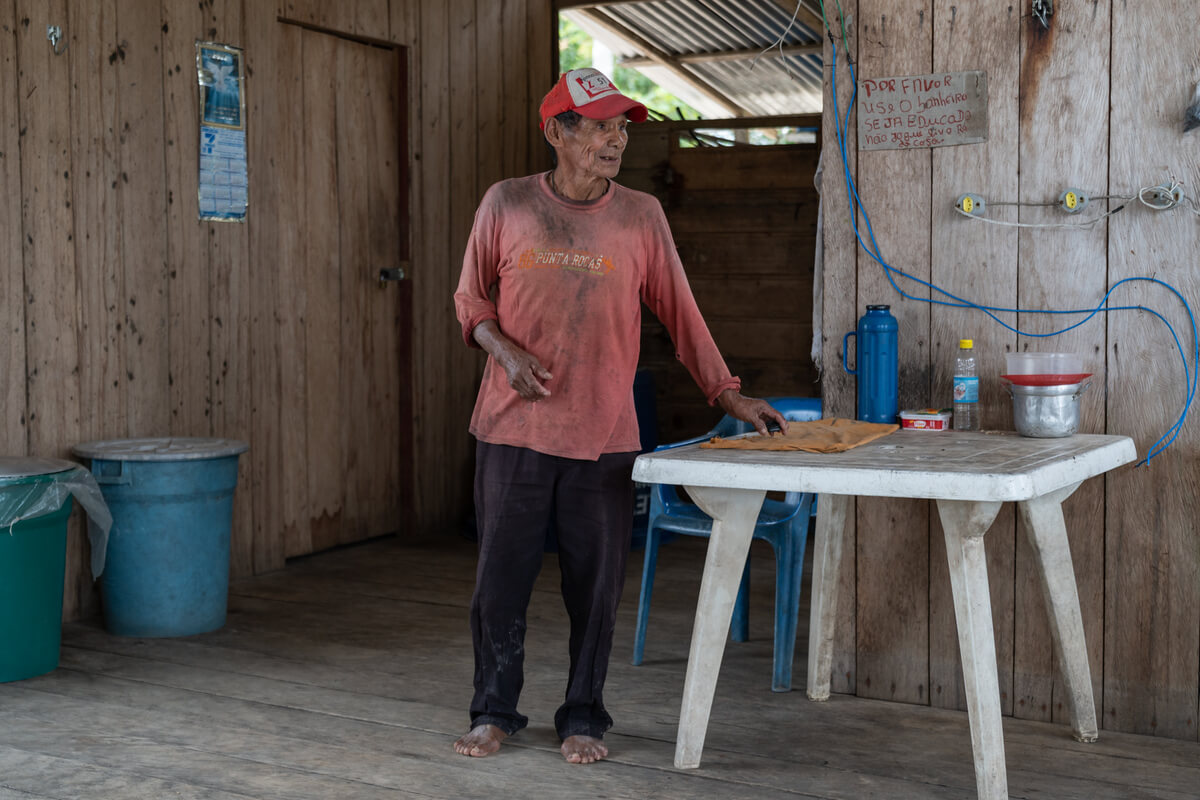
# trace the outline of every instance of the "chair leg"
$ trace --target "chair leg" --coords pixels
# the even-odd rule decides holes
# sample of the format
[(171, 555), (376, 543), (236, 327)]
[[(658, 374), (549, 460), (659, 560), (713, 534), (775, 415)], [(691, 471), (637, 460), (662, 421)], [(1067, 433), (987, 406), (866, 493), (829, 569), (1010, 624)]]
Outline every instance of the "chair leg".
[(643, 660), (649, 613), (655, 574), (659, 537), (656, 529), (652, 526), (648, 526), (646, 536), (643, 572), (640, 590), (632, 661), (632, 665), (641, 665)]
[(736, 642), (745, 642), (749, 640), (749, 627), (748, 612), (750, 573), (750, 563), (748, 554), (732, 614), (730, 630), (731, 639)]
[(775, 629), (772, 692), (786, 692), (791, 690), (792, 674), (798, 618), (799, 599), (802, 580), (803, 559), (805, 540), (801, 535), (792, 535), (775, 550), (777, 565), (775, 607)]

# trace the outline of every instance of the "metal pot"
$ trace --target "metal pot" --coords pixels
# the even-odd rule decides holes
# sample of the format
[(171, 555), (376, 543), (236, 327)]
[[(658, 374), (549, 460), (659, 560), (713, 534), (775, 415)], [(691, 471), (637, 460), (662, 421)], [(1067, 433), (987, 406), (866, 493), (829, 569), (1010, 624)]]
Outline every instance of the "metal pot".
[(1090, 383), (1087, 379), (1079, 383), (1044, 386), (1031, 386), (1008, 383), (1007, 388), (1013, 399), (1013, 414), (1015, 430), (1022, 436), (1036, 438), (1059, 438), (1069, 436), (1077, 432), (1079, 425), (1079, 399)]

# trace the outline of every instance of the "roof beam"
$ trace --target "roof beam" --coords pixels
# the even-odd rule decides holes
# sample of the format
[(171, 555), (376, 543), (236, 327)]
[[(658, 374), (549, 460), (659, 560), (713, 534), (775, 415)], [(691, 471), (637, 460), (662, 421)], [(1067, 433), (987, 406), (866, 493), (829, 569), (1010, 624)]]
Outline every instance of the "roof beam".
[(719, 129), (732, 129), (741, 130), (759, 128), (799, 127), (820, 129), (822, 122), (822, 114), (806, 114), (802, 115), (794, 115), (759, 117), (746, 117), (726, 119), (671, 119), (660, 121), (649, 121), (643, 126), (654, 128), (659, 127), (670, 130)]
[(555, 9), (559, 11), (566, 10), (592, 8), (597, 8), (605, 6), (637, 3), (646, 2), (646, 0), (554, 0)]
[[(673, 58), (681, 64), (711, 63), (750, 59), (762, 54), (778, 55), (781, 48), (773, 47), (765, 49), (747, 49), (707, 52), (709, 53), (681, 54)], [(781, 53), (785, 56), (822, 55), (823, 44), (801, 45), (784, 46)], [(651, 59), (640, 57), (634, 57), (618, 61), (623, 66), (636, 69), (646, 66), (653, 66), (658, 63)]]
[(723, 106), (736, 116), (749, 116), (749, 111), (696, 76), (679, 58), (663, 51), (633, 31), (597, 9), (585, 7), (575, 7), (574, 11), (587, 17), (589, 22), (626, 41), (643, 52), (648, 62), (646, 66), (659, 66), (668, 69), (695, 91)]
[[(820, 14), (812, 9), (809, 4), (809, 0), (773, 0), (774, 3), (787, 13), (789, 19), (795, 14), (798, 21), (815, 30), (820, 38), (824, 38), (824, 23)], [(647, 0), (554, 0), (555, 11), (574, 9), (594, 9), (606, 6), (642, 3)], [(797, 2), (801, 4), (797, 13)]]

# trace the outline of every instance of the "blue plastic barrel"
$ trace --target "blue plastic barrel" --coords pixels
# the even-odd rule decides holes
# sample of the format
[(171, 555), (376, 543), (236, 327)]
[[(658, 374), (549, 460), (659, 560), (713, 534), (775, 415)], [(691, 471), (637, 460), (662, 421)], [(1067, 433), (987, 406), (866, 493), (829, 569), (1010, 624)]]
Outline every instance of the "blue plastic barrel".
[(205, 438), (118, 439), (75, 446), (74, 453), (91, 461), (91, 469), (113, 516), (113, 526), (109, 536), (106, 566), (99, 582), (106, 629), (116, 635), (148, 637), (189, 636), (222, 628), (226, 620), (234, 491), (237, 483), (238, 457), (249, 445), (237, 440)]

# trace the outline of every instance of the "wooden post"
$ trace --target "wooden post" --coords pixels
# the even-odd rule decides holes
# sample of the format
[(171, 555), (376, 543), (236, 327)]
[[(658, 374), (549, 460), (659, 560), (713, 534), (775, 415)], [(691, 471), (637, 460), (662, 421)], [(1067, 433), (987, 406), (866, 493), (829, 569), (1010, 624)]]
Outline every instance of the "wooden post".
[[(1048, 29), (1029, 16), (1022, 19), (1022, 58), (1020, 78), (1020, 201), (1031, 204), (1055, 201), (1067, 186), (1077, 186), (1098, 195), (1106, 184), (1109, 95), (1109, 2), (1103, 0), (1086, 8), (1075, 4), (1057, 4)], [(1086, 228), (1021, 228), (1019, 235), (1019, 301), (1022, 308), (1083, 308), (1097, 305), (1106, 290), (1105, 224)], [(1041, 600), (1029, 592), (1016, 595), (1014, 654), (1016, 715), (1033, 719), (1069, 721), (1061, 683), (1056, 682), (1048, 619)], [(1065, 504), (1069, 532), (1097, 696), (1101, 671), (1104, 563), (1103, 522), (1103, 481), (1088, 482)], [(1088, 372), (1102, 371), (1106, 320), (1097, 317), (1084, 327), (1050, 339), (1020, 338), (1019, 350), (1081, 354)], [(1105, 432), (1102, 392), (1096, 386), (1082, 397), (1080, 432)], [(1038, 581), (1036, 562), (1025, 535), (1016, 538), (1016, 585), (1026, 585)], [(1063, 223), (1075, 220), (1054, 206), (1021, 206), (1018, 221), (1027, 224)], [(1022, 313), (1018, 322), (1023, 330), (1042, 333), (1062, 328), (1078, 319)], [(1106, 204), (1099, 200), (1079, 217), (1103, 213)]]
[[(929, 510), (928, 501), (859, 498), (857, 532), (857, 695), (917, 703), (928, 703), (929, 669)], [(874, 234), (886, 262), (914, 276), (929, 280), (931, 257), (930, 221), (931, 157), (928, 149), (859, 152), (859, 193), (873, 224)], [(931, 0), (860, 0), (859, 78), (922, 74), (931, 72), (930, 48), (911, 44), (929, 41), (932, 12)], [(900, 408), (927, 406), (930, 394), (930, 308), (925, 303), (901, 300), (877, 263), (860, 255), (856, 319), (868, 304), (889, 304), (899, 323), (900, 372), (899, 391)], [(902, 287), (910, 294), (928, 297), (928, 290), (907, 280)], [(848, 136), (857, 136), (853, 124)]]
[[(1015, 6), (975, 0), (948, 8), (940, 4), (935, 10), (933, 24), (934, 73), (985, 68), (987, 84), (987, 142), (933, 149), (932, 237), (933, 241), (931, 275), (935, 284), (979, 304), (1012, 308), (1017, 300), (1017, 229), (965, 218), (952, 207), (958, 196), (969, 191), (997, 199), (1017, 197), (1018, 173), (1012, 167), (1018, 151), (1018, 77), (1021, 15)], [(1015, 347), (1016, 337), (980, 311), (938, 305), (931, 308), (932, 391), (927, 405), (948, 408), (952, 403), (951, 379), (959, 338), (973, 338), (980, 381), (980, 413), (982, 430), (1011, 428), (1011, 400), (996, 377), (1004, 372), (1004, 354)], [(930, 614), (930, 703), (937, 707), (966, 708), (953, 606), (940, 523), (936, 515), (931, 519), (929, 600)], [(1013, 712), (1012, 680), (1015, 528), (1014, 508), (1003, 507), (984, 541), (990, 575), (1002, 710)], [(987, 218), (1016, 222), (1016, 206), (990, 206)], [(1016, 315), (999, 315), (1011, 325)], [(953, 302), (935, 292), (934, 299)]]
[[(848, 0), (842, 4), (843, 19), (827, 13), (836, 43), (836, 86), (831, 81), (833, 70), (828, 71), (824, 89), (824, 99), (821, 197), (823, 269), (821, 279), (821, 370), (823, 415), (854, 419), (856, 415), (856, 380), (845, 372), (842, 362), (842, 334), (855, 328), (858, 316), (858, 264), (868, 262), (855, 237), (846, 172), (857, 181), (857, 136), (853, 125), (847, 125), (846, 116), (853, 114), (849, 102), (853, 93), (849, 56), (858, 57), (858, 0)], [(843, 559), (837, 580), (837, 615), (834, 627), (831, 690), (853, 694), (857, 688), (856, 512), (852, 501), (844, 530), (843, 549), (852, 557)], [(845, 164), (840, 150), (834, 114), (830, 111), (835, 104), (839, 108), (837, 122), (846, 129)], [(835, 48), (827, 35), (824, 39), (824, 63), (834, 67)], [(841, 38), (843, 24), (847, 41)], [(822, 502), (818, 497), (818, 516)]]

